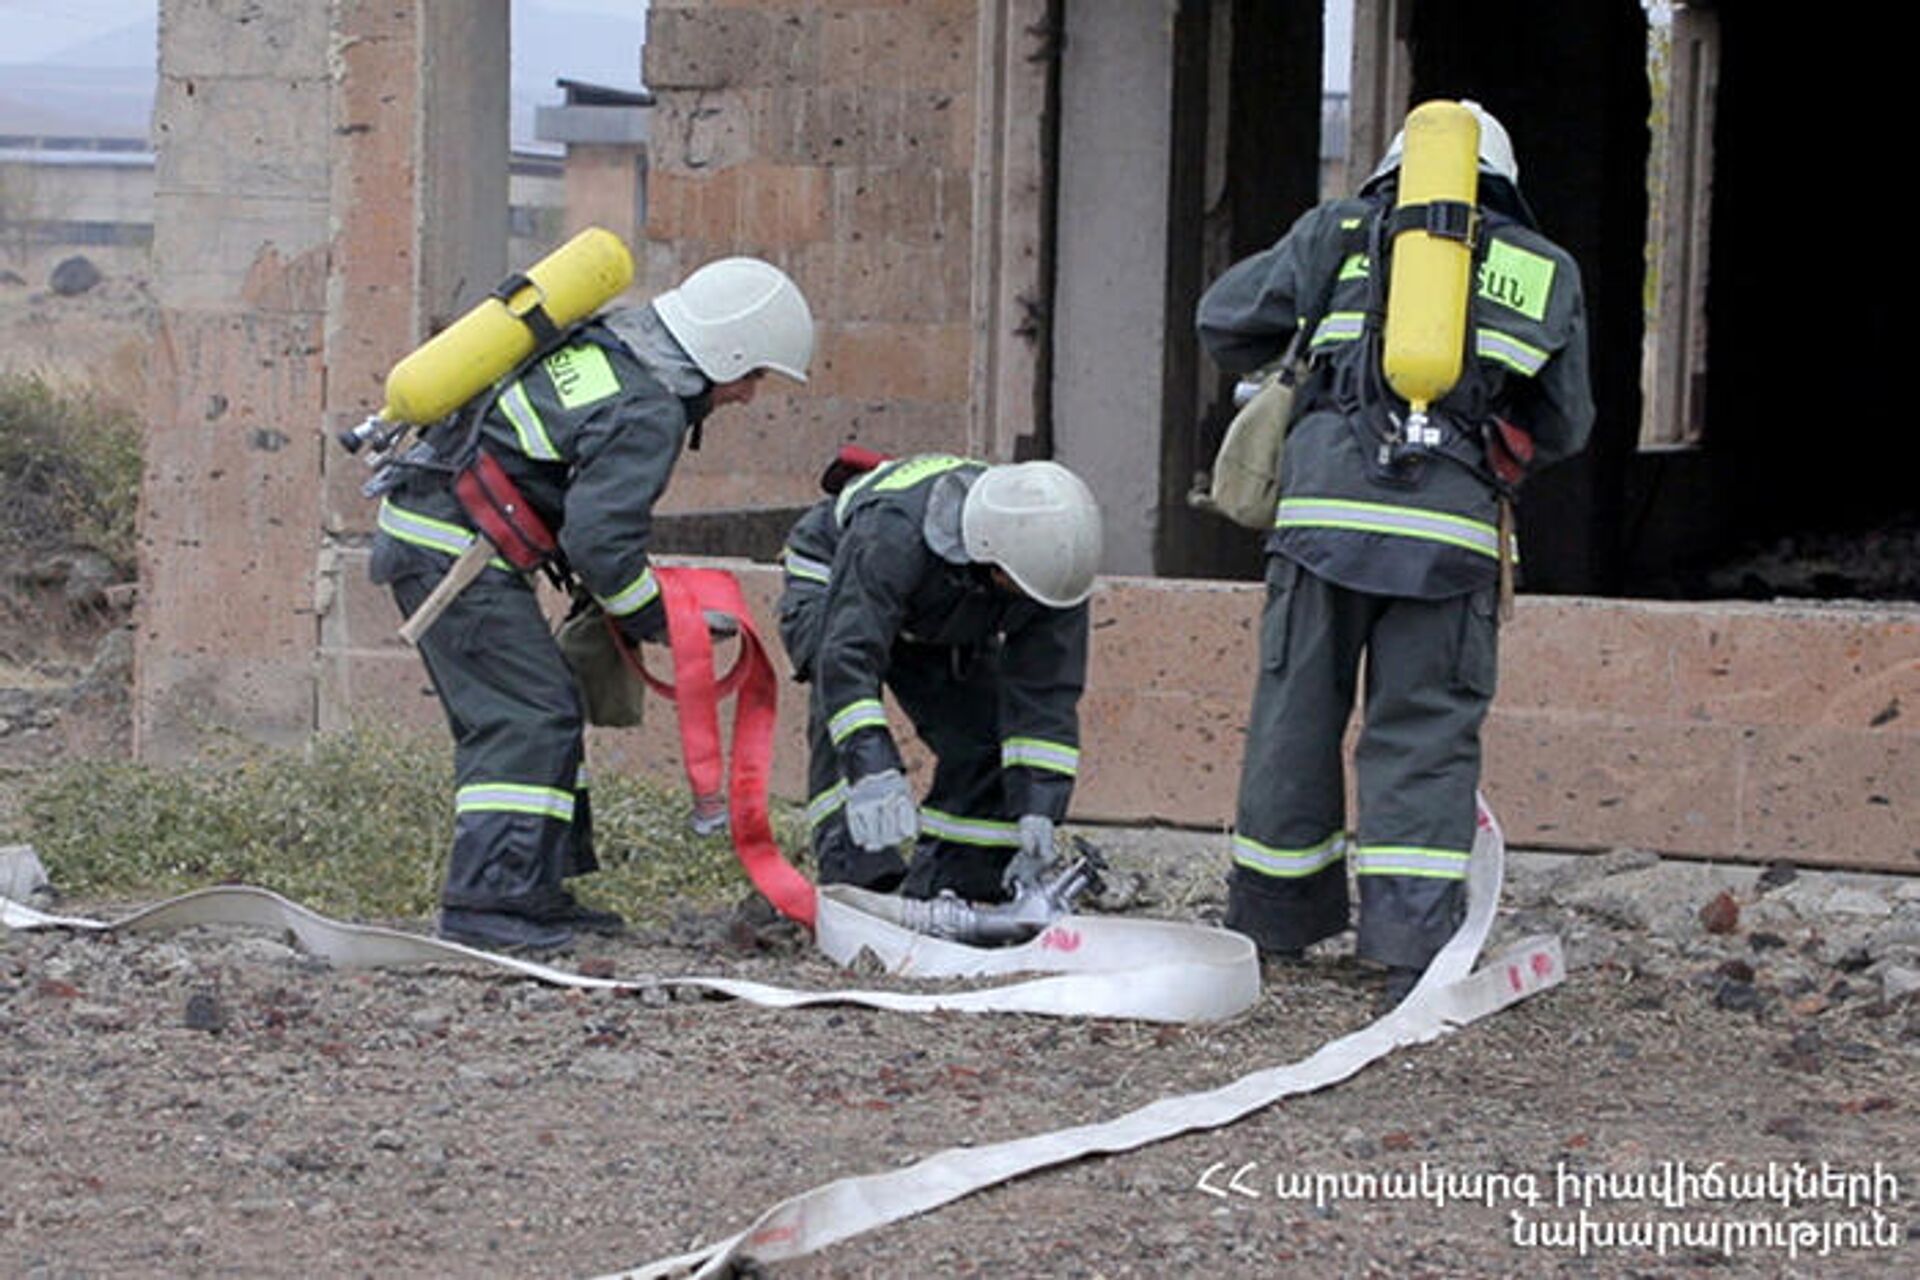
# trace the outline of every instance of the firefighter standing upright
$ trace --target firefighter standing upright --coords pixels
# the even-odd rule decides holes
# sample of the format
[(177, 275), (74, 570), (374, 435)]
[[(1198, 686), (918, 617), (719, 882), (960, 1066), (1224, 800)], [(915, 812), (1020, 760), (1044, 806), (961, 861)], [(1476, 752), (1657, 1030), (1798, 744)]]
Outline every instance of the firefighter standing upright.
[[(653, 511), (685, 443), (714, 407), (751, 401), (766, 370), (804, 382), (813, 346), (813, 322), (804, 298), (783, 271), (754, 258), (728, 258), (706, 265), (648, 305), (609, 311), (566, 335), (561, 345), (477, 401), (479, 446), (495, 459), (556, 540), (572, 575), (630, 642), (661, 638), (667, 624), (647, 551)], [(439, 922), (441, 935), (479, 945), (550, 949), (570, 942), (575, 928), (617, 929), (618, 916), (583, 906), (562, 882), (595, 869), (583, 773), (583, 723), (579, 695), (528, 580), (499, 562), (463, 590), (420, 638), (419, 648), (455, 739), (455, 827)], [(413, 614), (476, 535), (445, 471), (413, 466), (383, 498), (370, 568), (374, 582), (388, 584), (403, 613)]]
[[(1053, 858), (1054, 824), (1064, 817), (1078, 770), (1078, 702), (1084, 686), (1088, 643), (1088, 607), (1102, 541), (1099, 511), (1084, 482), (1058, 463), (1036, 462), (992, 466), (942, 454), (887, 461), (812, 508), (791, 531), (784, 551), (780, 630), (798, 678), (810, 681), (808, 814), (819, 879), (927, 899), (947, 890), (971, 902), (1004, 902), (1020, 879), (1032, 881)], [(938, 761), (929, 790), (916, 805), (881, 702), (883, 685), (893, 693)]]
[[(1392, 252), (1405, 131), (1355, 198), (1327, 202), (1306, 213), (1276, 245), (1233, 266), (1207, 291), (1198, 308), (1198, 334), (1217, 363), (1230, 372), (1249, 372), (1276, 359), (1303, 323), (1311, 372), (1302, 382), (1281, 465), (1281, 500), (1266, 544), (1268, 597), (1261, 623), (1260, 662), (1238, 797), (1226, 923), (1250, 935), (1266, 953), (1286, 957), (1349, 927), (1348, 861), (1359, 885), (1358, 955), (1388, 968), (1384, 1004), (1398, 1003), (1457, 925), (1475, 824), (1481, 725), (1495, 689), (1498, 589), (1512, 552), (1501, 515), (1526, 457), (1539, 466), (1583, 449), (1593, 420), (1582, 293), (1575, 261), (1538, 231), (1519, 191), (1517, 165), (1504, 127), (1476, 104), (1463, 103), (1478, 124), (1478, 208), (1413, 211), (1429, 227), (1453, 220), (1474, 254), (1459, 380), (1427, 407), (1397, 396), (1382, 367), (1387, 261)], [(1342, 740), (1365, 658), (1364, 724), (1356, 751), (1358, 822), (1347, 836)]]

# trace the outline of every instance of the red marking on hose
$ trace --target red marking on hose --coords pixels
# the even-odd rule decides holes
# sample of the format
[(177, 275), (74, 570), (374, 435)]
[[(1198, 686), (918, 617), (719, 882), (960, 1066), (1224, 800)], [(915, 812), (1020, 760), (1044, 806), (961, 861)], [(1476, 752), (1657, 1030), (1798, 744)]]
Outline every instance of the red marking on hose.
[(1082, 935), (1076, 930), (1059, 927), (1049, 929), (1041, 935), (1039, 940), (1041, 948), (1045, 950), (1052, 950), (1070, 953), (1079, 949), (1083, 941)]
[[(655, 568), (668, 621), (674, 676), (672, 684), (655, 679), (625, 645), (621, 646), (652, 689), (676, 703), (685, 770), (695, 796), (716, 794), (723, 789), (723, 751), (718, 704), (728, 696), (737, 695), (733, 725), (731, 770), (725, 788), (729, 798), (730, 832), (738, 860), (755, 887), (784, 915), (812, 929), (818, 908), (815, 887), (784, 858), (773, 837), (766, 805), (777, 707), (777, 676), (753, 623), (739, 581), (726, 570), (703, 568)], [(704, 616), (706, 610), (725, 614), (737, 620), (740, 655), (725, 677), (715, 678), (712, 640)]]
[(1521, 971), (1518, 966), (1509, 964), (1506, 969), (1511, 988), (1516, 993), (1524, 990), (1525, 985)]
[(1534, 974), (1539, 977), (1544, 978), (1551, 976), (1554, 968), (1552, 957), (1544, 952), (1535, 952), (1530, 959), (1530, 965)]

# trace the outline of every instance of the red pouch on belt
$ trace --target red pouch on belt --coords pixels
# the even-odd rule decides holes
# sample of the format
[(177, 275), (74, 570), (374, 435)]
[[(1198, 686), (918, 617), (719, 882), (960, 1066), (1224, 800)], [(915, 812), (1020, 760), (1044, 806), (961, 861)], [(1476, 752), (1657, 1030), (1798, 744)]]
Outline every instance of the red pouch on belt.
[(482, 449), (468, 466), (456, 474), (454, 492), (464, 511), (507, 562), (522, 571), (536, 569), (553, 558), (558, 550), (554, 537), (499, 463)]

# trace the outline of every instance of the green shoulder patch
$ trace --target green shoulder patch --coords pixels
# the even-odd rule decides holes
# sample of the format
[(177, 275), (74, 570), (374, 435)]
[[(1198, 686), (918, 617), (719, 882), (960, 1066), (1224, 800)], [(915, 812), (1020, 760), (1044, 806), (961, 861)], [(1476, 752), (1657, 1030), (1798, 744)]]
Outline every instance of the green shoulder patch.
[(618, 393), (620, 384), (604, 352), (597, 346), (585, 343), (564, 348), (549, 357), (542, 363), (562, 407), (572, 409), (597, 402)]
[(1478, 291), (1480, 296), (1538, 322), (1544, 321), (1556, 271), (1555, 263), (1546, 257), (1496, 239), (1490, 244), (1479, 272)]

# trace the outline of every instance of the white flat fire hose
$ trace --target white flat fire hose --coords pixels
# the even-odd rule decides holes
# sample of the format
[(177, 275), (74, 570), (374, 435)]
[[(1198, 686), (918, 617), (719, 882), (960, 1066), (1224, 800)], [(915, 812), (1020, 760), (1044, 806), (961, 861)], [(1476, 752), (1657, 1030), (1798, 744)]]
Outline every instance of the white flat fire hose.
[[(985, 950), (913, 933), (890, 921), (891, 899), (844, 887), (821, 889), (815, 936), (824, 954), (844, 965), (867, 952), (894, 975), (930, 978), (1046, 974), (1010, 985), (926, 994), (873, 991), (806, 992), (723, 978), (678, 977), (631, 980), (595, 978), (404, 931), (331, 920), (260, 888), (219, 887), (172, 898), (110, 922), (54, 915), (0, 897), (0, 923), (17, 930), (60, 928), (90, 932), (152, 932), (206, 924), (239, 924), (289, 931), (307, 951), (339, 967), (379, 967), (476, 961), (552, 984), (591, 989), (696, 988), (777, 1008), (852, 1003), (901, 1013), (946, 1010), (1199, 1022), (1228, 1018), (1249, 1008), (1259, 997), (1259, 965), (1252, 944), (1242, 935), (1196, 925), (1098, 916), (1067, 916), (1023, 946)], [(1091, 1154), (1126, 1151), (1187, 1132), (1221, 1127), (1281, 1099), (1337, 1083), (1399, 1047), (1433, 1039), (1562, 981), (1565, 967), (1556, 937), (1529, 937), (1477, 971), (1473, 967), (1494, 919), (1503, 871), (1504, 839), (1484, 804), (1470, 866), (1466, 918), (1408, 998), (1391, 1013), (1298, 1062), (1259, 1070), (1212, 1090), (1161, 1099), (1111, 1120), (979, 1147), (949, 1148), (898, 1170), (834, 1181), (779, 1202), (729, 1239), (617, 1274), (639, 1280), (687, 1274), (715, 1276), (743, 1256), (767, 1262), (793, 1258), (1022, 1175)]]

